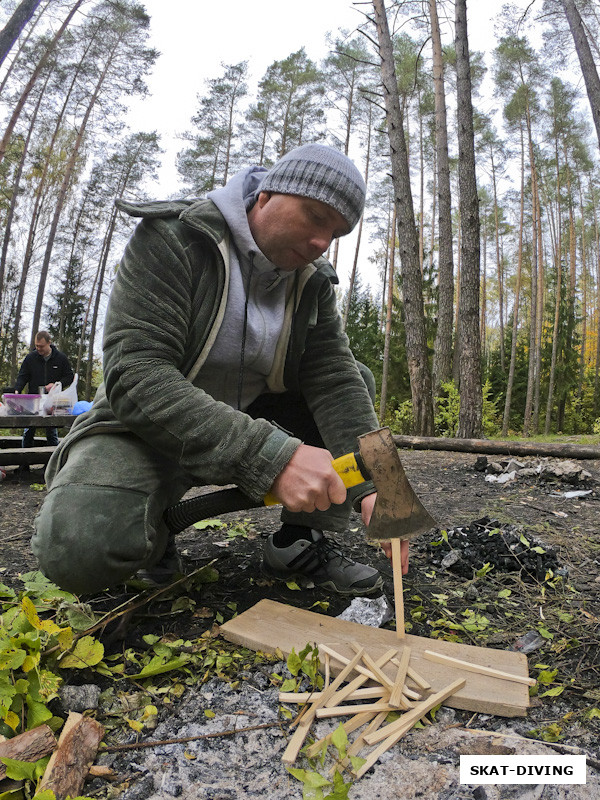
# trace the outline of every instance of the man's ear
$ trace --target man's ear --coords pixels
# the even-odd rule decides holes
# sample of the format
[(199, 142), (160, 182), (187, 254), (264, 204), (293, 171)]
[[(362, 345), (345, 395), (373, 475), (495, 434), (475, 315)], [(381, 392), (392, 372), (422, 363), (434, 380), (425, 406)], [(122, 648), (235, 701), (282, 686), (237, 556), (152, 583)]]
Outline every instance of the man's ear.
[(261, 210), (268, 201), (272, 195), (272, 193), (267, 191), (261, 191), (258, 196), (256, 204)]

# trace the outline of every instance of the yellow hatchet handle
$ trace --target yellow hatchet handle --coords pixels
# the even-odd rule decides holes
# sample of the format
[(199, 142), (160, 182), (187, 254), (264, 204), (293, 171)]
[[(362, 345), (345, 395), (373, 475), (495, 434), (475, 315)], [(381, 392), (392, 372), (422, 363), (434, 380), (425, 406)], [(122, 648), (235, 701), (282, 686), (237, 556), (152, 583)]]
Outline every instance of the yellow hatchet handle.
[[(334, 469), (340, 477), (346, 488), (361, 484), (370, 478), (365, 468), (359, 464), (360, 460), (360, 456), (356, 453), (348, 453), (333, 460), (332, 465)], [(265, 506), (276, 505), (280, 502), (270, 493), (265, 496), (263, 501)]]

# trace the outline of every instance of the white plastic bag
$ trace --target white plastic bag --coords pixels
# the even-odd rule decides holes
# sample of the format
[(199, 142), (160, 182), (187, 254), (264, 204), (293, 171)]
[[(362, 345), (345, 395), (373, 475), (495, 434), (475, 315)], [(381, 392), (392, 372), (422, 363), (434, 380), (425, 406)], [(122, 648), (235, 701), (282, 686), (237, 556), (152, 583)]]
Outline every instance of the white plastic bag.
[(78, 375), (76, 372), (73, 381), (67, 389), (63, 390), (60, 382), (55, 383), (48, 393), (42, 397), (42, 412), (44, 416), (55, 414), (71, 414), (74, 404), (78, 401), (77, 390)]

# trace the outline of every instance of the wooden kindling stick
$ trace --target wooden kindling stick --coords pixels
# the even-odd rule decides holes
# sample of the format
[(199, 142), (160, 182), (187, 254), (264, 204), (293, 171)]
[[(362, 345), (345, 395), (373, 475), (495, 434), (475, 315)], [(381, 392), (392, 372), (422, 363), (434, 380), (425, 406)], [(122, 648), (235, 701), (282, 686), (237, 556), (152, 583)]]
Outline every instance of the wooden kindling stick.
[(396, 633), (398, 638), (404, 638), (405, 634), (404, 613), (403, 590), (401, 554), (401, 540), (396, 538), (391, 540), (393, 581), (394, 587), (394, 598), (396, 622)]
[(537, 683), (536, 679), (510, 673), (458, 659), (438, 653), (433, 651), (425, 650), (423, 655), (427, 660), (479, 674), (533, 686)]
[(368, 713), (377, 714), (383, 711), (387, 713), (399, 710), (390, 705), (386, 700), (378, 703), (368, 704), (344, 705), (331, 708), (317, 708), (316, 715), (318, 719), (340, 716), (351, 715), (362, 713)]
[[(322, 692), (318, 691), (314, 692), (279, 692), (279, 702), (299, 704), (309, 703), (321, 698)], [(360, 700), (381, 698), (385, 695), (386, 690), (383, 686), (375, 687), (360, 688), (348, 694), (344, 694), (343, 699), (353, 701)], [(325, 707), (335, 706), (339, 703), (329, 701)], [(334, 697), (342, 694), (340, 690)], [(365, 682), (368, 679), (364, 678)]]
[(389, 701), (390, 705), (398, 707), (403, 704), (403, 690), (408, 668), (411, 652), (411, 648), (406, 644), (401, 656), (396, 677), (390, 697)]

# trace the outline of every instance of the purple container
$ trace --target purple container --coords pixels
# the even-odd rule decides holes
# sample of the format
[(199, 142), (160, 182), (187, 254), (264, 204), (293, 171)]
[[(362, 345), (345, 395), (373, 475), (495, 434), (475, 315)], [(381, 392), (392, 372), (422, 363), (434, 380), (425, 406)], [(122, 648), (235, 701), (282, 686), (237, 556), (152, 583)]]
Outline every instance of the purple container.
[(41, 397), (39, 394), (8, 394), (4, 393), (3, 398), (8, 408), (9, 414), (17, 416), (30, 416), (39, 414)]

